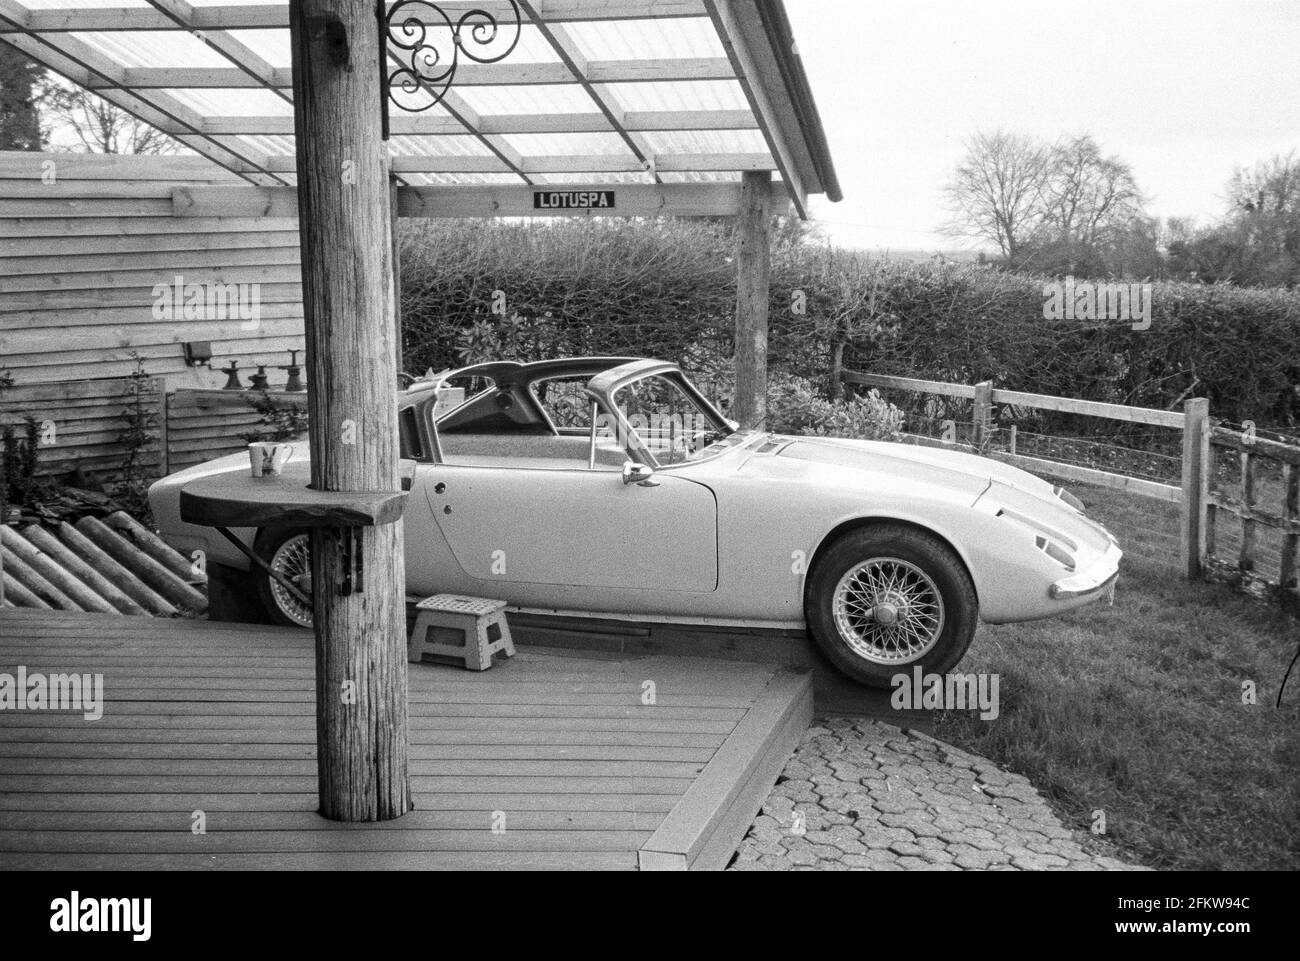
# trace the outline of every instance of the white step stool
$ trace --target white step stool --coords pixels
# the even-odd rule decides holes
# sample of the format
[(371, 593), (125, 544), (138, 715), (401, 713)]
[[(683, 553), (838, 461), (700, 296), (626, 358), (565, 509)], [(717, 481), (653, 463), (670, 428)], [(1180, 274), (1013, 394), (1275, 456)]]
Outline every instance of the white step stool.
[[(460, 660), (466, 669), (481, 671), (491, 668), (494, 654), (500, 653), (507, 657), (514, 657), (515, 651), (505, 614), (506, 601), (449, 594), (439, 594), (416, 603), (418, 614), (408, 644), (408, 662), (420, 662), (425, 655), (448, 657)], [(459, 634), (459, 643), (438, 638), (437, 634)]]

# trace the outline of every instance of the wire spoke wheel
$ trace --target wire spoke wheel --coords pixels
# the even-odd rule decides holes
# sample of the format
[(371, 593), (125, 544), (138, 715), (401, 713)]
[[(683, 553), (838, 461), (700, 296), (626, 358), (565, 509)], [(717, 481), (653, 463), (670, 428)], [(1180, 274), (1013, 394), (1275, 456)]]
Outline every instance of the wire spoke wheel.
[[(286, 539), (275, 551), (268, 563), (271, 569), (282, 576), (310, 598), (312, 589), (309, 534), (300, 533)], [(303, 603), (275, 580), (268, 578), (271, 595), (280, 612), (300, 627), (311, 627), (313, 623), (311, 607)]]
[(860, 657), (879, 665), (904, 665), (920, 659), (939, 643), (945, 623), (945, 610), (942, 594), (932, 578), (917, 565), (896, 557), (874, 557), (850, 567), (840, 579), (833, 593), (833, 615), (836, 627), (844, 642)]

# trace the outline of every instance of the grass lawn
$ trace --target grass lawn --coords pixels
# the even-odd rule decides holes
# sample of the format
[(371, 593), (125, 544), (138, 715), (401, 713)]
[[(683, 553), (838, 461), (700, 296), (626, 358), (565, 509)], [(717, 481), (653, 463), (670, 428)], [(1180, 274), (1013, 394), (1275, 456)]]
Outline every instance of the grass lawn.
[[(1177, 572), (1177, 510), (1175, 506), (1098, 489), (1076, 488), (1092, 515), (1106, 524), (1126, 549), (1115, 606), (1094, 605), (1052, 621), (981, 628), (960, 670), (1000, 674), (1001, 714), (991, 722), (953, 712), (940, 717), (934, 734), (1028, 776), (1068, 824), (1087, 830), (1097, 809), (1105, 812), (1106, 836), (1126, 859), (1161, 869), (1300, 869), (1300, 665), (1291, 673), (1280, 710), (1274, 707), (1281, 679), (1300, 642), (1300, 623), (1269, 604), (1235, 594), (1225, 586), (1185, 582)], [(1245, 681), (1255, 682), (1256, 704), (1242, 703)]]

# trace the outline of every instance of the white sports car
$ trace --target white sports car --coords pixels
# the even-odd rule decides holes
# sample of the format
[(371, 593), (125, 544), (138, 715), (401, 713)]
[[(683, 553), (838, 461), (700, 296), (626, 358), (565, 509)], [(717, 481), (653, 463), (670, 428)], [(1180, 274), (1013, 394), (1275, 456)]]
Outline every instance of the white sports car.
[[(1049, 617), (1112, 592), (1122, 554), (1115, 540), (1071, 495), (1023, 471), (975, 455), (896, 443), (779, 435), (735, 428), (671, 363), (625, 358), (585, 358), (526, 363), (485, 363), (414, 385), (398, 397), (402, 456), (415, 464), (403, 515), (408, 595), (455, 593), (501, 598), (518, 610), (690, 624), (808, 629), (835, 665), (858, 680), (883, 687), (900, 671), (948, 672), (966, 652), (979, 620), (998, 623)], [(307, 626), (311, 623), (309, 541), (305, 531), (284, 528), (238, 529), (232, 533), (265, 564), (257, 566), (213, 529), (181, 522), (180, 491), (190, 481), (217, 473), (248, 472), (248, 458), (240, 453), (171, 475), (150, 489), (152, 511), (165, 539), (182, 551), (204, 550), (210, 562), (253, 572), (266, 613), (279, 622)], [(468, 399), (448, 411), (437, 401), (448, 384), (467, 384)], [(301, 443), (292, 460), (310, 456)]]

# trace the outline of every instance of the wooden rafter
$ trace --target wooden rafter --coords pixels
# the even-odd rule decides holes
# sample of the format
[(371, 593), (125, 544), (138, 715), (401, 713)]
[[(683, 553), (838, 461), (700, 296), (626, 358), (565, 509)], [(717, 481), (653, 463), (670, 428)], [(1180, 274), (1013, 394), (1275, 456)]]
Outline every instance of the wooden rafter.
[[(702, 17), (706, 15), (703, 0), (541, 0), (533, 0), (549, 23), (559, 23)], [(174, 21), (158, 10), (140, 7), (89, 7), (33, 10), (26, 28), (35, 32), (93, 31), (98, 32), (153, 31), (175, 29)], [(283, 29), (288, 27), (288, 3), (236, 4), (198, 6), (194, 8), (193, 29)], [(476, 8), (504, 8), (504, 4), (490, 0), (444, 0), (441, 5), (452, 14)], [(25, 32), (0, 22), (0, 34)]]
[[(622, 125), (630, 132), (680, 131), (755, 130), (759, 127), (749, 110), (717, 110), (713, 111), (658, 111), (626, 112), (622, 114)], [(614, 132), (605, 115), (595, 111), (580, 113), (489, 115), (477, 114), (477, 132), (492, 135), (554, 133), (575, 133)], [(293, 116), (220, 116), (203, 118), (199, 128), (206, 134), (264, 136), (292, 136), (294, 132)], [(400, 113), (390, 118), (390, 132), (398, 136), (439, 136), (468, 134), (464, 123), (452, 116), (430, 115), (409, 115)]]
[[(520, 173), (527, 175), (605, 173), (645, 173), (642, 163), (630, 155), (537, 155), (521, 157), (517, 170), (494, 155), (396, 155), (391, 158), (393, 171), (401, 173), (441, 173), (445, 174)], [(658, 156), (656, 168), (660, 173), (729, 172), (774, 169), (773, 157), (765, 153), (749, 154), (666, 154)], [(265, 169), (274, 172), (291, 172), (294, 168), (294, 156), (287, 154), (273, 154), (264, 158)]]
[[(726, 58), (671, 58), (642, 60), (592, 61), (586, 67), (587, 78), (593, 83), (664, 82), (736, 79), (731, 63)], [(261, 80), (236, 67), (136, 67), (124, 69), (121, 83), (134, 89), (186, 88), (194, 89), (245, 89), (266, 86)], [(469, 64), (458, 67), (455, 80), (456, 87), (553, 85), (571, 83), (574, 78), (565, 63), (502, 63), (495, 64)], [(292, 86), (290, 70), (275, 67), (269, 85), (279, 89), (288, 89)]]
[[(599, 184), (565, 184), (551, 187), (522, 185), (470, 185), (400, 187), (397, 192), (399, 216), (416, 218), (573, 216), (576, 211), (559, 208), (536, 208), (534, 193), (553, 191), (572, 193), (611, 191), (616, 195), (616, 207), (607, 211), (589, 211), (590, 215), (641, 216), (730, 216), (738, 212), (741, 196), (740, 183)], [(183, 217), (297, 218), (297, 191), (293, 188), (265, 188), (222, 186), (176, 187), (171, 192), (174, 216)]]

